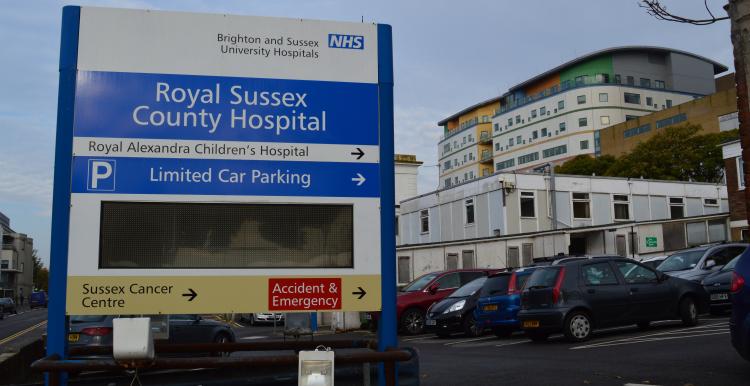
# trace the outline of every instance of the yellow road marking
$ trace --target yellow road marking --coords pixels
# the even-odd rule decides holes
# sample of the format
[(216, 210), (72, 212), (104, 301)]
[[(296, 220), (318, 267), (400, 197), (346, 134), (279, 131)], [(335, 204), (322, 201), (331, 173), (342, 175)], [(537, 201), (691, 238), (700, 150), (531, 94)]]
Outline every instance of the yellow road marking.
[(48, 322), (46, 321), (42, 321), (42, 322), (9, 336), (1, 340), (0, 341), (0, 345), (4, 344), (11, 341), (44, 325)]

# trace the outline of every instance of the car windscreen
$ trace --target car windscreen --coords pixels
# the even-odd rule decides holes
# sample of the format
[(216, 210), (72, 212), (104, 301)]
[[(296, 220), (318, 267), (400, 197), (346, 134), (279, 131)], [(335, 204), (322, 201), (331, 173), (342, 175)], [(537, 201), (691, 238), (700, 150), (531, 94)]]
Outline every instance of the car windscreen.
[(533, 272), (532, 270), (532, 272), (524, 273), (523, 274), (517, 273), (516, 284), (516, 290), (522, 290), (524, 289), (527, 282)]
[(480, 292), (481, 297), (505, 294), (507, 293), (509, 281), (511, 276), (506, 274), (487, 278)]
[(431, 273), (422, 276), (416, 279), (410, 283), (405, 286), (401, 291), (404, 292), (414, 292), (423, 290), (427, 284), (431, 282), (439, 273)]
[(546, 288), (554, 286), (560, 269), (557, 267), (546, 267), (535, 270), (528, 279), (524, 288)]
[(481, 277), (466, 284), (458, 289), (452, 293), (449, 297), (453, 298), (460, 297), (467, 297), (472, 295), (476, 292), (481, 289), (488, 277)]
[(706, 250), (695, 250), (682, 252), (671, 255), (660, 264), (657, 268), (659, 271), (666, 272), (686, 270), (690, 269), (696, 266), (700, 261)]
[(739, 259), (742, 255), (740, 255), (734, 258), (730, 261), (723, 267), (722, 267), (721, 271), (726, 271), (733, 270)]
[(75, 315), (70, 317), (70, 322), (73, 323), (90, 323), (101, 322), (105, 320), (107, 316), (87, 315)]

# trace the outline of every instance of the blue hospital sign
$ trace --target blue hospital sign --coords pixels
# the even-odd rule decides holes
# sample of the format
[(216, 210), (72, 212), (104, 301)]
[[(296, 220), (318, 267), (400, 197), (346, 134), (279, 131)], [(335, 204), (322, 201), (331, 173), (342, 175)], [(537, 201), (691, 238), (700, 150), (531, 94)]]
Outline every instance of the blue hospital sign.
[[(61, 79), (61, 112), (72, 115), (59, 124), (58, 156), (63, 153), (70, 164), (59, 166), (54, 189), (58, 204), (54, 214), (66, 239), (54, 241), (53, 262), (66, 261), (66, 313), (76, 315), (238, 312), (301, 310), (294, 299), (312, 299), (304, 310), (313, 311), (322, 299), (313, 283), (336, 283), (337, 302), (325, 308), (346, 311), (381, 311), (381, 261), (393, 253), (392, 121), (390, 28), (374, 24), (68, 6), (65, 11)], [(283, 304), (269, 304), (269, 283), (289, 283), (301, 295)], [(379, 234), (387, 234), (385, 245)]]

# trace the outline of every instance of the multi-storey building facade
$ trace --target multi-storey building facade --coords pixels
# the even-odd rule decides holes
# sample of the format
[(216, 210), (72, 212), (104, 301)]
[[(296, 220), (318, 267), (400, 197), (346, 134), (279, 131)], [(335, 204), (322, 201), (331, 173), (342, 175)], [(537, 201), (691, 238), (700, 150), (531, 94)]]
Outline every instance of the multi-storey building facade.
[(0, 213), (0, 234), (2, 241), (0, 244), (0, 297), (11, 297), (17, 301), (23, 296), (27, 300), (33, 289), (33, 239), (24, 234), (18, 233), (11, 229), (8, 217)]
[(661, 130), (668, 127), (689, 124), (700, 126), (703, 133), (716, 133), (722, 131), (737, 129), (739, 125), (737, 110), (737, 97), (733, 73), (716, 80), (717, 92), (709, 95), (680, 104), (675, 106), (604, 128), (599, 132), (601, 155), (621, 156), (633, 150), (638, 144), (651, 138)]
[(729, 201), (730, 215), (730, 223), (732, 240), (741, 240), (746, 241), (750, 240), (750, 232), (747, 219), (748, 212), (747, 203), (745, 196), (745, 175), (742, 170), (745, 168), (742, 156), (742, 149), (740, 139), (722, 144), (722, 150), (725, 167), (725, 178)]
[(507, 93), (464, 110), (439, 122), (444, 128), (444, 136), (438, 147), (440, 163), (440, 188), (449, 187), (499, 171), (532, 170), (548, 163), (559, 164), (579, 154), (599, 154), (599, 129), (714, 93), (715, 89), (714, 75), (726, 71), (726, 67), (712, 60), (687, 52), (665, 48), (633, 46), (607, 49), (580, 57), (510, 88)]
[(552, 256), (560, 253), (583, 254), (614, 254), (636, 258), (662, 254), (692, 246), (729, 239), (729, 205), (726, 186), (721, 184), (584, 176), (549, 175), (534, 173), (501, 173), (457, 186), (418, 196), (401, 202), (400, 239), (397, 249), (399, 280), (405, 282), (427, 272), (446, 269), (486, 267), (491, 268), (517, 267), (531, 263), (533, 257)]

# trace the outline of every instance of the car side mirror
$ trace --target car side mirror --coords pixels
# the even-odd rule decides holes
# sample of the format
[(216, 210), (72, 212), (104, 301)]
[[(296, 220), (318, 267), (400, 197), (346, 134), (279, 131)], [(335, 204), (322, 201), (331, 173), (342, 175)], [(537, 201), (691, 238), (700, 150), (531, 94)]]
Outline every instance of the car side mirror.
[(439, 289), (439, 285), (437, 284), (432, 284), (428, 289), (429, 293), (434, 295), (437, 291)]
[(716, 266), (716, 261), (712, 259), (710, 259), (706, 261), (705, 265), (705, 269), (707, 270), (711, 269)]

